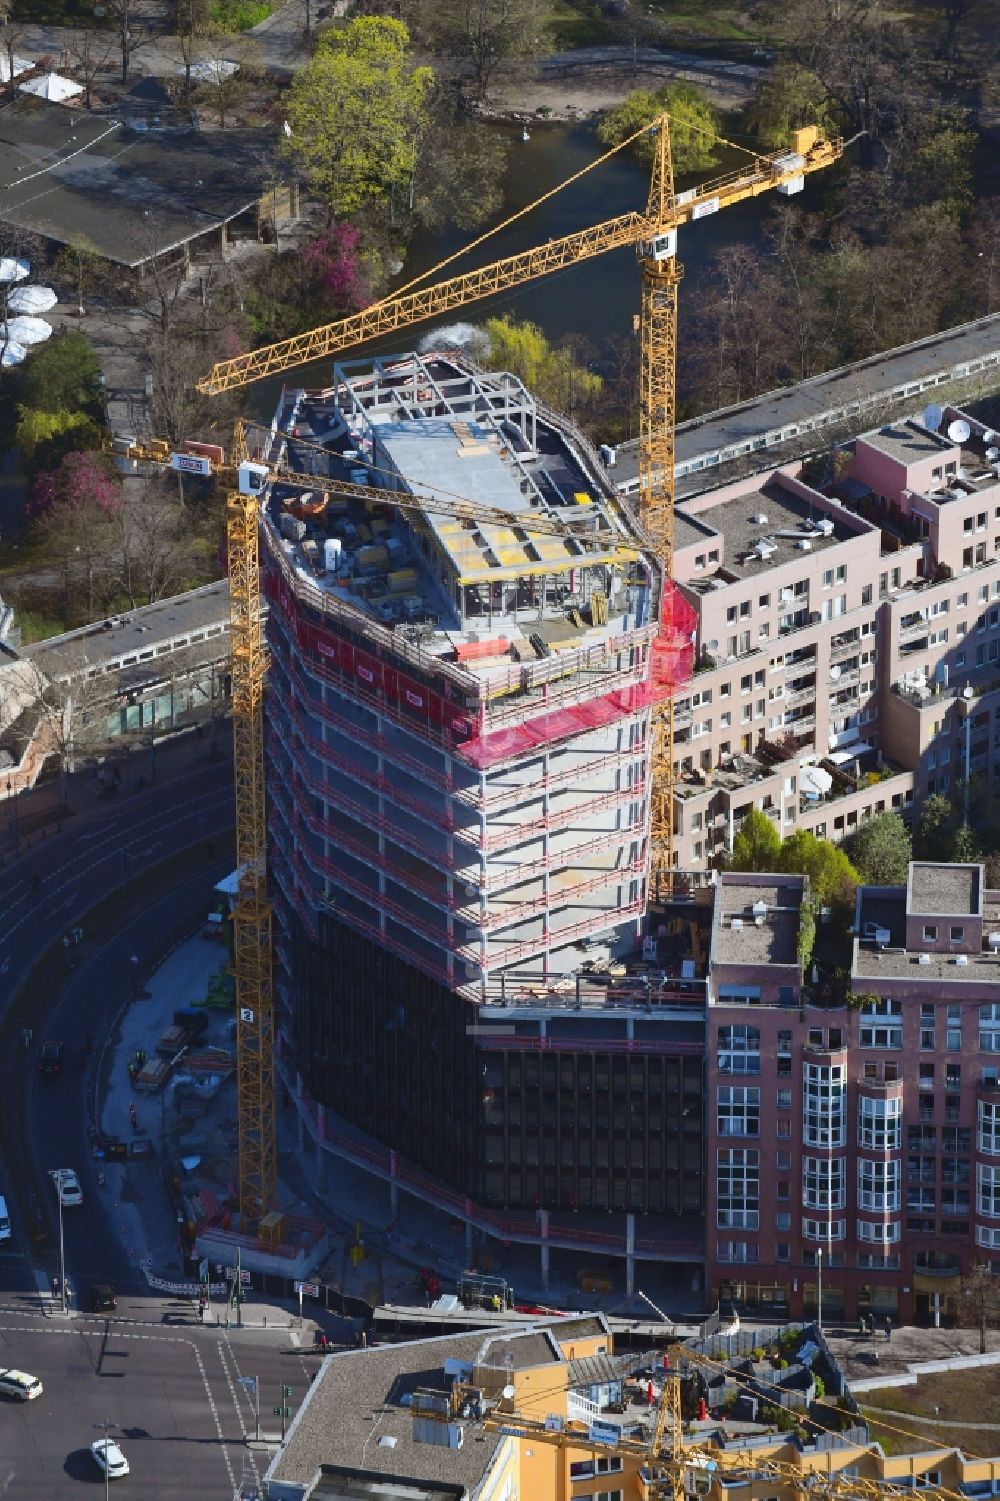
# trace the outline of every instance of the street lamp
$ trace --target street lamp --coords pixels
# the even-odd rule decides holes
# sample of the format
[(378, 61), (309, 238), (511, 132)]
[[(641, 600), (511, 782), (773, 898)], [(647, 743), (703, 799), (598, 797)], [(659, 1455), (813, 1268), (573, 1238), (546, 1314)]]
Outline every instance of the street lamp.
[(820, 1246), (817, 1251), (818, 1287), (817, 1316), (817, 1328), (822, 1332), (822, 1284), (823, 1250)]

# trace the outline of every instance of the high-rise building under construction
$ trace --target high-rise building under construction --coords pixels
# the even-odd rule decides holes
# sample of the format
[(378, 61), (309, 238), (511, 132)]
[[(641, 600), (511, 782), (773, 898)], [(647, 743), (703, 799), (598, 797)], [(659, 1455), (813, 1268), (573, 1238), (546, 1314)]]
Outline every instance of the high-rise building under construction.
[[(660, 630), (656, 677), (689, 671), (694, 612), (663, 587), (655, 554), (585, 438), (509, 374), (487, 375), (451, 357), (413, 355), (337, 366), (328, 392), (285, 394), (273, 440), (296, 464), (317, 469), (312, 496), (275, 485), (265, 508), (262, 557), (269, 609), (268, 788), (283, 1065), (319, 1135), (351, 1160), (485, 1228), (502, 1216), (508, 1238), (623, 1249), (639, 1213), (655, 1216), (658, 1254), (697, 1259), (703, 1191), (700, 997), (677, 965), (677, 1005), (651, 1013), (646, 990), (616, 963), (619, 947), (638, 948), (650, 881), (650, 721), (655, 692), (652, 641)], [(511, 514), (508, 525), (426, 509), (406, 514), (336, 494), (336, 480), (475, 500)], [(615, 1133), (599, 1117), (612, 1101), (635, 1125)], [(637, 1021), (629, 999), (646, 1002), (647, 1020)], [(664, 596), (679, 618), (661, 624)]]

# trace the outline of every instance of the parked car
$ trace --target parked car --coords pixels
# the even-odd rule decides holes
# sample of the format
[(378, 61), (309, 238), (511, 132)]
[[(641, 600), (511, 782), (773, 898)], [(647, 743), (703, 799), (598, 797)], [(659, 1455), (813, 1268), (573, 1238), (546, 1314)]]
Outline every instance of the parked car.
[(41, 1047), (38, 1060), (38, 1070), (41, 1074), (53, 1076), (63, 1073), (64, 1055), (64, 1044), (58, 1041), (46, 1040)]
[(130, 1468), (127, 1460), (117, 1443), (111, 1439), (102, 1438), (90, 1444), (90, 1451), (99, 1469), (111, 1479), (126, 1477), (130, 1472)]
[(79, 1206), (83, 1203), (82, 1189), (76, 1171), (68, 1168), (50, 1169), (50, 1177), (53, 1182), (56, 1193), (64, 1207)]
[(114, 1287), (106, 1282), (92, 1285), (90, 1293), (90, 1307), (92, 1312), (114, 1311), (117, 1307), (117, 1299)]

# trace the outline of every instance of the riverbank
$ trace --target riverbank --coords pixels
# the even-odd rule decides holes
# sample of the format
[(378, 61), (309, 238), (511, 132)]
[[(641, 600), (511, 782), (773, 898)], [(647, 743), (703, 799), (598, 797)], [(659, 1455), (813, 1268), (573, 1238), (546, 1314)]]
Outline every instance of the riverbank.
[(657, 89), (674, 82), (690, 82), (702, 88), (716, 108), (724, 112), (739, 109), (752, 97), (765, 70), (762, 65), (708, 59), (692, 54), (656, 48), (619, 46), (581, 49), (541, 58), (536, 76), (504, 78), (495, 85), (488, 104), (479, 111), (484, 119), (523, 121), (539, 117), (553, 121), (573, 122), (591, 119), (621, 101), (633, 89)]

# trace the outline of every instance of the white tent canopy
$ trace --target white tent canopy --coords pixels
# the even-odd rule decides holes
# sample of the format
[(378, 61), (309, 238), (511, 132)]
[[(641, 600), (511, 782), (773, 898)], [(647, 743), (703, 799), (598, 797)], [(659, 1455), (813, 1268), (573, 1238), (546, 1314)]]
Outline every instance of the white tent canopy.
[(0, 361), (4, 367), (12, 367), (21, 364), (26, 357), (27, 351), (23, 346), (11, 340), (7, 342), (0, 341)]
[(12, 73), (15, 78), (32, 69), (36, 65), (30, 60), (22, 57), (14, 56), (12, 60), (13, 65), (11, 68), (11, 60), (5, 52), (0, 58), (0, 83), (5, 84), (10, 82)]
[(30, 265), (28, 261), (17, 257), (1, 257), (0, 262), (0, 282), (18, 282), (23, 280), (30, 274)]
[(0, 324), (0, 337), (11, 339), (21, 345), (28, 346), (43, 342), (49, 338), (53, 331), (52, 326), (43, 319), (29, 316), (19, 316), (8, 320), (7, 325)]
[(800, 791), (807, 797), (823, 797), (831, 790), (833, 783), (832, 775), (819, 766), (811, 766), (806, 768), (801, 772), (799, 781)]
[(8, 294), (7, 303), (8, 312), (18, 314), (37, 314), (46, 312), (56, 306), (58, 298), (54, 290), (47, 287), (30, 285), (20, 286)]
[(52, 71), (17, 86), (20, 91), (32, 94), (51, 102), (63, 102), (84, 93), (83, 86)]

